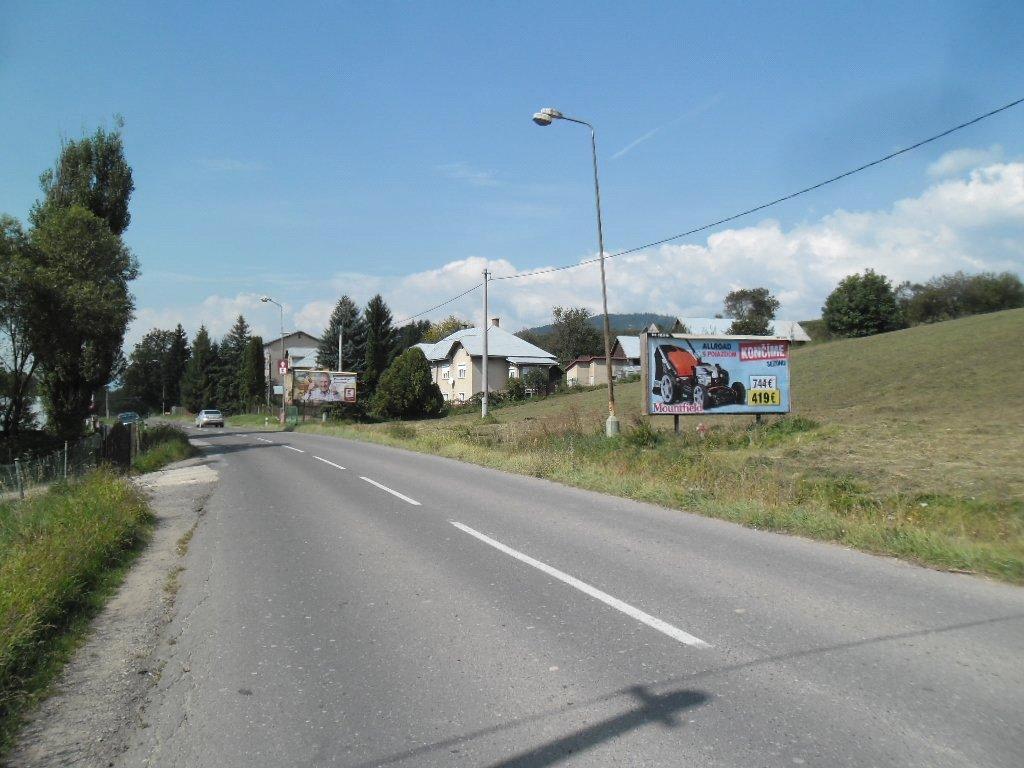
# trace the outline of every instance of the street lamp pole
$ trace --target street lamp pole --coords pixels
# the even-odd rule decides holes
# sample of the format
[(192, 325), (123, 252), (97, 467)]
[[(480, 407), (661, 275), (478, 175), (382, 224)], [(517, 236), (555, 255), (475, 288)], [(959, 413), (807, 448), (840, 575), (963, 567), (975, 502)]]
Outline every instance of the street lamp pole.
[(620, 426), (615, 407), (613, 368), (611, 357), (611, 333), (608, 309), (605, 264), (605, 251), (603, 241), (603, 230), (596, 145), (596, 132), (594, 126), (586, 121), (566, 116), (555, 108), (544, 108), (533, 115), (533, 121), (540, 126), (548, 126), (555, 120), (564, 120), (583, 125), (590, 129), (591, 135), (593, 170), (595, 193), (603, 313), (604, 347), (605, 353), (609, 415), (606, 421), (606, 437), (612, 437), (619, 434)]
[[(283, 310), (283, 306), (278, 302), (267, 296), (262, 296), (261, 302), (274, 304), (279, 307), (280, 317), (280, 326), (281, 360), (286, 360), (284, 339)], [(281, 375), (281, 384), (282, 388), (281, 405), (279, 416), (279, 423), (283, 426), (285, 422), (285, 381), (286, 373)]]

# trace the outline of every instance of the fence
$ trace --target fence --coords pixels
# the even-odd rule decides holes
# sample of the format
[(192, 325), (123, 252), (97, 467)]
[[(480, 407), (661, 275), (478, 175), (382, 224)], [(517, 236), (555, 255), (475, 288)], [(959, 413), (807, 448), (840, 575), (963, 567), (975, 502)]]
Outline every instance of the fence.
[[(45, 455), (15, 460), (12, 464), (0, 465), (0, 500), (11, 498), (22, 498), (33, 488), (44, 487), (52, 483), (83, 475), (105, 461), (121, 463), (113, 453), (110, 439), (117, 430), (112, 430), (87, 436), (73, 444), (65, 444), (64, 448)], [(131, 432), (124, 430), (128, 436), (131, 441)]]

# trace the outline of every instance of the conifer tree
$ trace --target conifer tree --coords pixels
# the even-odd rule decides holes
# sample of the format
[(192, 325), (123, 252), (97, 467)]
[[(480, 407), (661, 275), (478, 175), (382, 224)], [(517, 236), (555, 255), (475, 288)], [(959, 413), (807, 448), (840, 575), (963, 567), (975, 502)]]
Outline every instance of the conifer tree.
[(180, 388), (183, 404), (190, 411), (194, 413), (206, 407), (215, 407), (215, 389), (213, 377), (213, 370), (215, 362), (215, 353), (206, 326), (201, 326), (192, 344), (191, 355), (185, 369)]
[(343, 329), (343, 356), (342, 365), (346, 371), (363, 371), (365, 366), (366, 346), (366, 325), (358, 307), (349, 296), (343, 295), (338, 301), (333, 311), (328, 325), (321, 335), (317, 351), (317, 368), (329, 370), (339, 370), (338, 359), (338, 344), (339, 330)]
[(367, 334), (364, 372), (362, 377), (368, 394), (372, 394), (376, 389), (380, 377), (390, 362), (394, 344), (394, 331), (391, 311), (379, 293), (369, 301), (364, 312)]

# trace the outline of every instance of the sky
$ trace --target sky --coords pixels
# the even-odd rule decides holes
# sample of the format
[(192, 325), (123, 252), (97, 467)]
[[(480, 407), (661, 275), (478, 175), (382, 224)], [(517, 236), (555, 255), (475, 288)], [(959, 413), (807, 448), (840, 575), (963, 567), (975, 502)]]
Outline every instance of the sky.
[[(278, 335), (278, 310), (258, 299), (266, 293), (285, 305), (285, 327), (319, 334), (340, 294), (363, 303), (379, 291), (399, 322), (478, 284), (485, 266), (497, 277), (592, 259), (597, 249), (590, 143), (585, 127), (564, 122), (540, 129), (529, 118), (547, 105), (596, 125), (607, 253), (618, 252), (695, 228), (845, 171), (1024, 96), (1019, 30), (1024, 27), (1024, 2), (653, 2), (95, 3), (4, 0), (0, 33), (0, 211), (24, 219), (39, 193), (37, 176), (55, 160), (61, 142), (124, 119), (124, 142), (136, 183), (126, 241), (142, 263), (129, 345), (152, 327), (200, 326), (222, 335), (240, 312), (265, 339)], [(767, 286), (780, 298), (782, 319), (818, 318), (824, 297), (844, 275), (871, 267), (898, 282), (954, 271), (1024, 271), (1024, 110), (1023, 105), (836, 184), (720, 227), (607, 262), (609, 311), (708, 316), (721, 311), (724, 294), (739, 287)], [(510, 330), (549, 322), (553, 305), (600, 308), (600, 273), (591, 265), (531, 278), (490, 283), (491, 312)], [(482, 310), (478, 291), (422, 317), (437, 319), (453, 312), (479, 323)]]

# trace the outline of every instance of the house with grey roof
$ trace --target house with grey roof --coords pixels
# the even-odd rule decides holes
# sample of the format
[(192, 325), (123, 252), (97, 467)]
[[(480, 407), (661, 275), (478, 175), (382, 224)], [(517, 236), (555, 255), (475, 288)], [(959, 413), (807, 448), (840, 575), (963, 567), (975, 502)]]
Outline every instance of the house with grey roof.
[[(445, 400), (451, 402), (464, 402), (483, 389), (483, 334), (480, 328), (470, 328), (457, 331), (437, 343), (422, 343), (414, 345), (423, 352), (431, 366), (433, 381), (437, 383)], [(549, 381), (554, 381), (561, 374), (555, 356), (501, 328), (497, 317), (487, 329), (488, 351), (488, 391), (501, 391), (505, 389), (510, 378), (519, 378), (534, 370), (542, 370), (547, 373)]]

